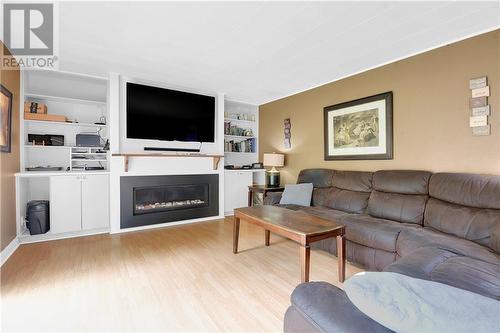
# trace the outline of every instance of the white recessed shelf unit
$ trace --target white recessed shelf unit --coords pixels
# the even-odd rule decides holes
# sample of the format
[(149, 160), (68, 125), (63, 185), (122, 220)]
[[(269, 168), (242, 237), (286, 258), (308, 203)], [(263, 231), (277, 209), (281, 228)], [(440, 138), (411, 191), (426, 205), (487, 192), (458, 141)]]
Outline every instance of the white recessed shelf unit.
[(243, 207), (247, 205), (247, 198), (248, 186), (255, 184), (263, 184), (265, 181), (265, 174), (263, 169), (238, 169), (244, 165), (251, 165), (257, 162), (259, 157), (258, 148), (258, 106), (232, 101), (225, 100), (225, 107), (224, 125), (225, 133), (224, 137), (225, 145), (224, 161), (225, 165), (232, 165), (236, 169), (231, 169), (225, 170), (225, 202), (224, 206), (226, 215), (232, 215), (235, 208)]
[[(102, 155), (99, 163), (93, 162), (96, 158), (88, 155), (84, 163), (72, 159), (72, 147), (76, 147), (76, 134), (98, 134), (101, 138), (101, 145), (104, 146), (109, 131), (106, 123), (108, 118), (107, 97), (108, 82), (107, 78), (57, 71), (29, 71), (24, 74), (24, 101), (47, 104), (47, 114), (64, 116), (67, 122), (24, 119), (24, 112), (21, 121), (21, 131), (24, 143), (24, 148), (22, 152), (22, 172), (26, 172), (27, 168), (52, 166), (71, 171), (75, 170), (86, 171), (80, 166), (101, 166), (107, 171), (108, 154)], [(27, 139), (29, 134), (54, 135), (64, 135), (64, 146), (41, 146), (35, 145)], [(87, 151), (91, 153), (95, 151)]]
[[(29, 242), (105, 232), (109, 229), (109, 196), (108, 185), (109, 181), (108, 162), (110, 154), (102, 148), (109, 137), (108, 112), (107, 98), (108, 94), (108, 78), (58, 71), (25, 71), (22, 76), (22, 95), (20, 108), (21, 172), (16, 174), (16, 191), (17, 233), (21, 242)], [(25, 223), (27, 203), (33, 200), (49, 200), (50, 208), (50, 229), (46, 234), (30, 235)], [(47, 114), (63, 116), (67, 121), (53, 121), (25, 119), (24, 110), (24, 102), (41, 103), (47, 105)], [(64, 145), (56, 146), (35, 144), (28, 139), (28, 134), (64, 136)], [(76, 134), (100, 134), (100, 147), (76, 147)], [(89, 170), (85, 167), (102, 167), (102, 170)], [(32, 167), (55, 167), (56, 169), (36, 169)]]
[(251, 164), (257, 162), (258, 158), (258, 106), (238, 102), (225, 100), (224, 130), (225, 152), (225, 164), (239, 166)]

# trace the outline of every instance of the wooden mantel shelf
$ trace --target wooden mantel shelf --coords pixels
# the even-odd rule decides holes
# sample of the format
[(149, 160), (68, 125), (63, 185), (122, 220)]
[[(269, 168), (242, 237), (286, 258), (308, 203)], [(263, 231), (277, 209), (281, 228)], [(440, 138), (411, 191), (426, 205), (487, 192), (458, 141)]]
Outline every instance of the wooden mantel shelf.
[(199, 157), (209, 157), (213, 159), (213, 170), (217, 170), (221, 158), (225, 156), (221, 155), (217, 155), (199, 154), (194, 153), (190, 154), (183, 154), (161, 153), (113, 153), (112, 156), (120, 156), (124, 157), (124, 166), (125, 172), (128, 172), (129, 157)]

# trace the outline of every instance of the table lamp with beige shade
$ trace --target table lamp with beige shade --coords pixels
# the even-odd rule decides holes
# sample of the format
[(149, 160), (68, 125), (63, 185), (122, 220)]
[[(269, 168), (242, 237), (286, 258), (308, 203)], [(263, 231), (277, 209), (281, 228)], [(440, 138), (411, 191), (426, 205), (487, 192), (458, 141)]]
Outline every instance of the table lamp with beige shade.
[(273, 167), (266, 172), (266, 182), (268, 187), (280, 187), (280, 172), (275, 168), (284, 167), (284, 154), (276, 153), (265, 153), (263, 157), (263, 163), (265, 167)]

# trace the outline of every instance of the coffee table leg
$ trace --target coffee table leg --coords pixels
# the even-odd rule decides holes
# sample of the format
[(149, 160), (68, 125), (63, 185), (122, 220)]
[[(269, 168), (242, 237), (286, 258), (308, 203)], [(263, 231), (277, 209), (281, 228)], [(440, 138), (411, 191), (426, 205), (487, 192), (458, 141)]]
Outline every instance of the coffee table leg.
[(336, 237), (337, 249), (338, 271), (339, 275), (339, 282), (344, 282), (345, 278), (345, 260), (346, 262), (345, 253), (345, 239), (344, 235), (342, 235)]
[(310, 259), (310, 247), (308, 246), (302, 246), (301, 244), (300, 249), (300, 253), (301, 273), (301, 281), (302, 283), (307, 282), (309, 282)]
[(233, 252), (235, 255), (238, 251), (239, 230), (240, 222), (240, 218), (236, 217), (234, 217), (233, 228)]
[(265, 245), (268, 246), (270, 245), (270, 232), (269, 230), (265, 230)]

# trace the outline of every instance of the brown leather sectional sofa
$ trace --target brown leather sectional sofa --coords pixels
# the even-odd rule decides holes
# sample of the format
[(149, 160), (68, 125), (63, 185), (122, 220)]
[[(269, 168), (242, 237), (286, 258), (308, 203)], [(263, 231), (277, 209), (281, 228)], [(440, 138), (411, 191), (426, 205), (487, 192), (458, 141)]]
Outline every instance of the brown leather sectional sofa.
[[(288, 205), (284, 207), (339, 221), (346, 226), (347, 254), (348, 260), (369, 270), (394, 272), (447, 284), (500, 300), (500, 176), (450, 173), (432, 173), (424, 171), (403, 170), (370, 172), (338, 171), (327, 169), (307, 169), (300, 172), (298, 183), (313, 183), (314, 189), (311, 207)], [(350, 303), (343, 291), (325, 282), (314, 282), (299, 285), (294, 291), (291, 298), (292, 303), (285, 316), (285, 332), (317, 331), (322, 332), (348, 332), (352, 331), (385, 332), (389, 330), (368, 318)], [(329, 239), (315, 244), (321, 249), (336, 254), (335, 239)], [(265, 204), (278, 204), (280, 193), (270, 193)]]

